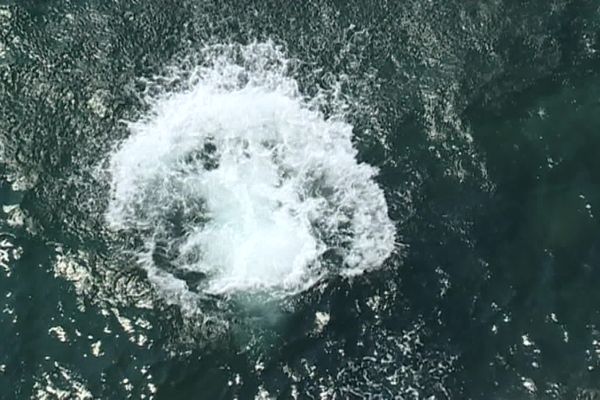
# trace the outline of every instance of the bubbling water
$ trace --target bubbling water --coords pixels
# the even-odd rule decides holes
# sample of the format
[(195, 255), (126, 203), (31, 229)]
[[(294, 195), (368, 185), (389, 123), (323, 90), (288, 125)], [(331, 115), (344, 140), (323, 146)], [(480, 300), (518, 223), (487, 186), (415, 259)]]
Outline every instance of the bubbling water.
[(287, 74), (287, 59), (272, 42), (245, 46), (215, 46), (205, 50), (202, 66), (178, 74), (170, 81), (185, 81), (178, 90), (163, 90), (149, 98), (150, 110), (147, 116), (129, 124), (130, 135), (110, 156), (108, 162), (111, 179), (111, 197), (106, 216), (109, 227), (141, 239), (137, 254), (139, 262), (159, 291), (180, 297), (195, 293), (223, 294), (255, 290), (289, 294), (303, 290), (329, 274), (355, 275), (382, 265), (395, 247), (395, 228), (388, 216), (384, 193), (373, 180), (378, 170), (356, 160), (357, 152), (351, 142), (352, 128), (339, 114), (326, 118), (313, 101), (300, 96), (296, 81)]

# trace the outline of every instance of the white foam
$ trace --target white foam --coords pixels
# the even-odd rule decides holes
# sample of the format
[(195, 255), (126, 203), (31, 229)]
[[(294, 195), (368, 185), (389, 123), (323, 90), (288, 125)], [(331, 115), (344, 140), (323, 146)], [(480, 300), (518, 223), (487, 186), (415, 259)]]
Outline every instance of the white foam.
[[(244, 46), (222, 46), (206, 50), (204, 65), (184, 74), (187, 80), (180, 92), (164, 93), (151, 99), (151, 111), (145, 118), (129, 124), (130, 136), (110, 155), (111, 199), (106, 216), (110, 228), (139, 234), (146, 243), (139, 256), (140, 262), (159, 289), (172, 295), (191, 288), (177, 273), (202, 273), (201, 291), (214, 293), (259, 289), (294, 292), (305, 288), (329, 273), (355, 274), (380, 266), (393, 250), (395, 241), (394, 226), (388, 216), (384, 193), (374, 181), (377, 169), (357, 162), (351, 139), (352, 127), (339, 116), (327, 118), (298, 93), (296, 82), (285, 74), (286, 57), (271, 43)], [(161, 252), (164, 262), (156, 262), (156, 252)]]

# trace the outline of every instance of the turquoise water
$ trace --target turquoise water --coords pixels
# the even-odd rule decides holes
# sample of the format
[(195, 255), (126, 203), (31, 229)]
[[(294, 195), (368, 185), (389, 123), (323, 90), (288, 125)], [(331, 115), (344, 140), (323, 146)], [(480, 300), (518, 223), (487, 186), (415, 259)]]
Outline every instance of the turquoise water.
[(599, 232), (600, 66), (600, 7), (593, 1), (398, 2), (152, 1), (13, 2), (0, 8), (0, 399), (131, 398), (184, 399), (322, 398), (441, 399), (592, 399), (600, 396)]

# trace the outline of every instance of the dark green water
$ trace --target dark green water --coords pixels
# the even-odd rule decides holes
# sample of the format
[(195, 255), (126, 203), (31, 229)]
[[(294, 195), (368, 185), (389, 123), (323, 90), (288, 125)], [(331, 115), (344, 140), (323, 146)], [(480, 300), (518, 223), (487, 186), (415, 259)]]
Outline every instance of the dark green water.
[[(600, 399), (600, 191), (600, 4), (592, 0), (516, 1), (209, 1), (23, 1), (0, 5), (0, 394), (1, 399), (115, 399), (126, 398), (189, 399), (317, 398), (326, 399)], [(160, 297), (141, 268), (122, 249), (136, 246), (133, 238), (116, 236), (106, 227), (105, 214), (110, 200), (109, 181), (96, 169), (130, 133), (124, 121), (141, 119), (150, 109), (143, 95), (158, 89), (177, 92), (179, 82), (156, 82), (151, 79), (214, 44), (269, 42), (282, 46), (291, 64), (289, 73), (305, 96), (330, 95), (336, 83), (347, 107), (345, 118), (352, 126), (359, 160), (379, 168), (378, 183), (383, 188), (400, 247), (381, 267), (348, 280), (334, 274), (312, 288), (282, 299), (214, 296), (198, 304), (194, 319)], [(333, 112), (333, 99), (320, 103), (325, 116)], [(328, 322), (319, 324), (320, 315), (330, 316)]]

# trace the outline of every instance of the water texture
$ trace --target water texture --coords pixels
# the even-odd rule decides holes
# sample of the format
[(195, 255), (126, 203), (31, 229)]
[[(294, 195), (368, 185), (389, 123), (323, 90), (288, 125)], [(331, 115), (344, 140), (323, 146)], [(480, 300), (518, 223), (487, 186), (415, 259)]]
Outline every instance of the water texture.
[(600, 190), (600, 4), (593, 0), (513, 1), (209, 1), (25, 1), (0, 4), (0, 398), (13, 399), (587, 399), (600, 398), (600, 227), (597, 222)]

